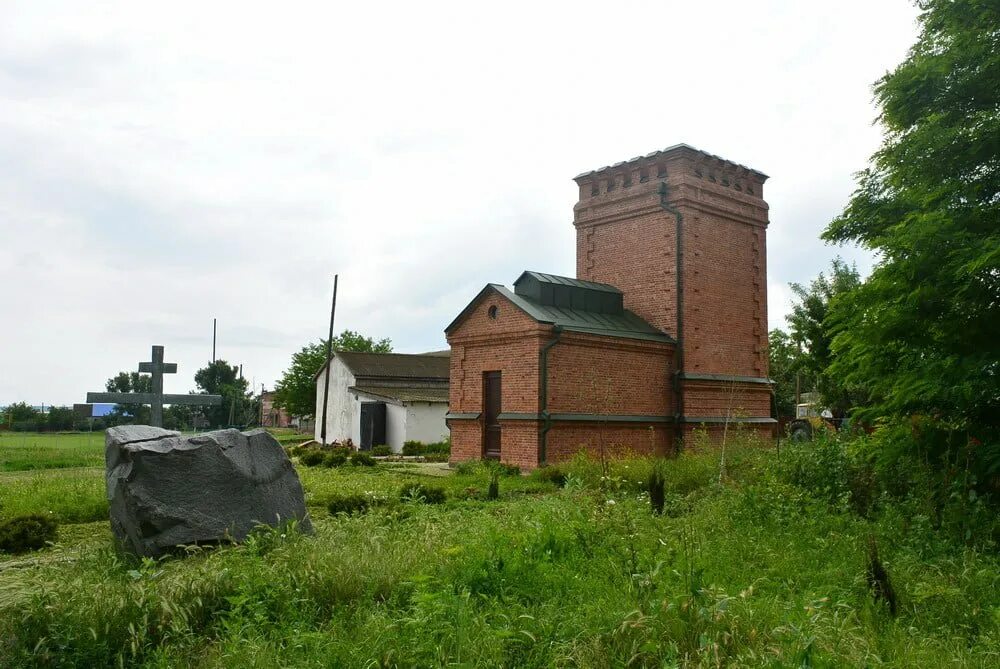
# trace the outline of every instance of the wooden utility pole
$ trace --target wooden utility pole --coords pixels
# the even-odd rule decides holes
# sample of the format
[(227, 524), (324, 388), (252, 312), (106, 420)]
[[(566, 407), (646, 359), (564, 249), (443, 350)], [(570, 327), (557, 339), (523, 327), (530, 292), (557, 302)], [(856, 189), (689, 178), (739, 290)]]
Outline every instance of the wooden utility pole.
[(327, 442), (327, 412), (329, 389), (330, 371), (330, 367), (332, 355), (332, 342), (336, 304), (338, 281), (339, 275), (335, 275), (333, 295), (326, 351), (322, 419), (320, 434), (321, 438), (321, 444), (325, 445)]

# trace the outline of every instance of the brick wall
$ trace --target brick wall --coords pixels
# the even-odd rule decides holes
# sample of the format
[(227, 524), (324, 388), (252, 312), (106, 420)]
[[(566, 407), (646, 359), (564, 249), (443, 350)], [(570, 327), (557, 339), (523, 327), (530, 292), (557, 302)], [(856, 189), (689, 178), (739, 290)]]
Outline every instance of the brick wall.
[(553, 426), (547, 437), (547, 461), (552, 462), (559, 462), (572, 459), (579, 451), (586, 450), (592, 457), (599, 458), (603, 455), (609, 458), (626, 456), (632, 454), (653, 455), (663, 455), (673, 452), (673, 426), (668, 424), (652, 425), (623, 425), (596, 423), (560, 423)]
[[(451, 347), (449, 409), (450, 413), (481, 413), (483, 409), (483, 373), (490, 371), (501, 371), (501, 410), (506, 413), (538, 413), (538, 352), (543, 343), (551, 337), (551, 326), (542, 326), (495, 291), (487, 291), (460, 324), (446, 336)], [(503, 461), (529, 469), (538, 465), (538, 429), (536, 421), (503, 421), (501, 437), (501, 456)], [(475, 420), (450, 420), (453, 462), (482, 458), (482, 418)], [(497, 307), (496, 318), (489, 317), (491, 307)]]
[[(624, 306), (655, 326), (672, 335), (676, 335), (675, 272), (675, 228), (673, 220), (660, 206), (655, 184), (643, 184), (643, 192), (623, 202), (617, 202), (613, 211), (602, 209), (584, 212), (577, 209), (577, 278), (610, 284), (622, 291)], [(619, 209), (622, 204), (632, 204), (641, 212), (627, 219), (618, 219)]]
[[(540, 325), (498, 293), (493, 292), (483, 297), (470, 313), (447, 337), (451, 349), (450, 372), (449, 411), (453, 413), (466, 412), (479, 412), (483, 411), (482, 382), (483, 371), (501, 371), (502, 412), (538, 412), (538, 353), (541, 342), (550, 339), (550, 327)], [(489, 317), (489, 309), (495, 306), (498, 310), (495, 320)]]
[(567, 331), (548, 353), (548, 409), (550, 413), (583, 413), (625, 415), (670, 415), (673, 411), (673, 400), (671, 384), (671, 345), (658, 342), (591, 336)]
[[(566, 331), (548, 354), (548, 411), (552, 414), (574, 414), (668, 416), (674, 412), (671, 380), (672, 344), (597, 336)], [(450, 413), (481, 413), (483, 409), (483, 372), (501, 371), (502, 413), (537, 414), (541, 411), (539, 355), (542, 347), (555, 337), (552, 326), (538, 324), (498, 293), (488, 291), (448, 336), (451, 352)], [(600, 451), (667, 452), (672, 446), (672, 429), (662, 423), (555, 422), (548, 432), (549, 460), (564, 460), (583, 447), (597, 455)], [(542, 421), (520, 417), (501, 420), (501, 461), (529, 470), (539, 465), (539, 437)], [(482, 420), (451, 419), (452, 462), (480, 458), (482, 454)], [(495, 320), (488, 315), (493, 306), (498, 307)]]
[(684, 414), (689, 417), (708, 416), (729, 416), (734, 418), (752, 416), (770, 416), (770, 388), (763, 384), (750, 384), (735, 382), (720, 382), (685, 380), (684, 385)]
[(720, 215), (708, 215), (691, 206), (683, 206), (685, 245), (685, 371), (761, 377), (767, 377), (766, 280), (763, 258), (766, 231), (763, 227)]

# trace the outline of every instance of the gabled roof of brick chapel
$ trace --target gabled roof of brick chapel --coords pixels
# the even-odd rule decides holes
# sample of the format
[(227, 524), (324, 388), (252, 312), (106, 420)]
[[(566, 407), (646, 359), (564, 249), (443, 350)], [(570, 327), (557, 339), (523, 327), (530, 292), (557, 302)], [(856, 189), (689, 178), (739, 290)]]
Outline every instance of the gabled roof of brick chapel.
[(612, 285), (526, 270), (514, 283), (514, 292), (500, 284), (488, 283), (446, 329), (446, 333), (456, 328), (485, 296), (495, 292), (539, 323), (550, 324), (565, 330), (595, 335), (675, 343), (671, 337), (622, 306), (622, 292)]

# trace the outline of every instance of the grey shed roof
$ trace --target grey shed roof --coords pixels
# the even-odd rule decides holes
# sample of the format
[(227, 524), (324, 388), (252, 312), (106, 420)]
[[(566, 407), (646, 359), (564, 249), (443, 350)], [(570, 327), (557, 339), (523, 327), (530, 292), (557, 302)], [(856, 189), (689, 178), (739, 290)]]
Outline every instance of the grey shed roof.
[[(347, 351), (335, 351), (334, 357), (339, 358), (357, 378), (375, 379), (448, 380), (450, 371), (450, 355), (432, 354), (368, 353)], [(325, 364), (316, 372), (315, 379), (325, 368)]]
[(349, 388), (350, 391), (395, 401), (402, 403), (411, 402), (444, 403), (449, 402), (449, 388), (447, 382), (438, 387), (431, 388), (419, 387), (391, 387), (367, 386), (353, 386)]
[[(557, 306), (560, 300), (540, 300), (535, 297), (512, 291), (500, 284), (488, 284), (447, 328), (446, 332), (453, 330), (486, 294), (495, 291), (538, 322), (560, 327), (565, 330), (588, 334), (673, 343), (672, 338), (630, 311), (620, 308), (607, 308), (607, 303), (590, 310), (591, 303), (584, 299), (584, 306)], [(572, 288), (604, 293), (610, 297), (620, 297), (622, 293), (612, 286), (537, 273), (524, 273), (518, 280), (519, 285), (526, 276), (545, 277), (544, 283), (564, 285)]]

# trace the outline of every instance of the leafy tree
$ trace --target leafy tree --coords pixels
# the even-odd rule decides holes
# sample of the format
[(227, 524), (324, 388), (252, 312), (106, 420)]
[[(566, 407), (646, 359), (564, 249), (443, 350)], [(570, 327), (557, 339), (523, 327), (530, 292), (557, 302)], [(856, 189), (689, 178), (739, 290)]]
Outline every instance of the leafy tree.
[[(152, 392), (152, 376), (135, 372), (122, 371), (115, 376), (107, 380), (105, 387), (108, 392), (125, 393), (147, 393)], [(108, 421), (111, 425), (126, 422), (133, 422), (139, 424), (148, 424), (150, 420), (150, 408), (145, 405), (116, 405), (108, 416)]]
[(11, 422), (23, 421), (35, 419), (39, 412), (33, 407), (24, 402), (20, 402), (9, 405), (6, 409), (7, 420)]
[(769, 363), (770, 377), (773, 382), (774, 403), (778, 416), (795, 416), (795, 408), (796, 372), (798, 368), (800, 354), (789, 334), (780, 329), (776, 328), (769, 332)]
[(171, 405), (163, 408), (163, 425), (164, 429), (181, 430), (190, 429), (193, 424), (195, 414), (200, 408), (190, 405)]
[(33, 407), (24, 402), (20, 402), (11, 405), (6, 408), (2, 417), (3, 425), (16, 431), (39, 431), (45, 428), (46, 416)]
[[(292, 362), (276, 385), (274, 404), (283, 408), (291, 415), (298, 416), (309, 416), (315, 412), (316, 400), (316, 387), (314, 376), (324, 366), (326, 359), (326, 340), (322, 339), (317, 342), (308, 344), (292, 356)], [(334, 350), (382, 353), (392, 352), (392, 341), (387, 338), (376, 341), (351, 330), (345, 330), (333, 339)]]
[(920, 36), (903, 63), (874, 84), (886, 138), (866, 169), (860, 173), (858, 187), (844, 212), (828, 226), (823, 238), (832, 242), (857, 242), (877, 253), (879, 259), (869, 279), (833, 306), (830, 321), (834, 328), (832, 374), (870, 390), (875, 401), (865, 413), (871, 418), (923, 415), (950, 431), (964, 430), (983, 438), (1000, 432), (1000, 126), (1000, 4), (993, 0), (920, 0)]
[(251, 422), (247, 419), (252, 417), (252, 408), (248, 408), (248, 403), (252, 403), (246, 379), (240, 376), (238, 366), (231, 366), (227, 361), (219, 359), (198, 370), (195, 375), (195, 381), (199, 391), (205, 394), (216, 394), (224, 397), (221, 406), (207, 407), (203, 410), (211, 428), (216, 428), (231, 425), (245, 425)]
[(796, 357), (795, 371), (801, 372), (810, 389), (819, 392), (825, 405), (838, 417), (843, 417), (847, 411), (864, 399), (864, 394), (854, 388), (835, 372), (830, 369), (835, 355), (830, 346), (833, 336), (828, 317), (832, 305), (856, 289), (862, 283), (855, 266), (848, 266), (841, 258), (835, 258), (832, 263), (829, 274), (820, 273), (807, 287), (794, 283), (790, 285), (797, 298), (787, 319), (790, 327), (790, 338), (799, 353)]
[(60, 430), (73, 430), (76, 424), (76, 420), (77, 416), (71, 407), (61, 406), (52, 406), (49, 410), (45, 423), (46, 429), (55, 431)]
[[(387, 337), (377, 341), (370, 337), (366, 337), (359, 333), (351, 330), (346, 329), (333, 339), (333, 348), (337, 350), (359, 352), (386, 353), (392, 352), (392, 341)], [(325, 346), (326, 339), (320, 342)]]

